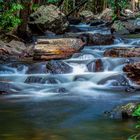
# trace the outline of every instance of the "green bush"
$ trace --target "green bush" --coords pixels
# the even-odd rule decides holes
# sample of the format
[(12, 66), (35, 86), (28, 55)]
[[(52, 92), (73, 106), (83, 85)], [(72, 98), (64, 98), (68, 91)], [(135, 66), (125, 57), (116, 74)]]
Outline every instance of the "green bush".
[(8, 4), (6, 3), (2, 0), (0, 0), (0, 11), (1, 9), (0, 19), (1, 23), (0, 21), (0, 29), (6, 31), (10, 31), (17, 27), (20, 23), (21, 25), (21, 20), (18, 14), (16, 13), (19, 11), (24, 8), (23, 7), (21, 4), (20, 4), (13, 2), (8, 3)]

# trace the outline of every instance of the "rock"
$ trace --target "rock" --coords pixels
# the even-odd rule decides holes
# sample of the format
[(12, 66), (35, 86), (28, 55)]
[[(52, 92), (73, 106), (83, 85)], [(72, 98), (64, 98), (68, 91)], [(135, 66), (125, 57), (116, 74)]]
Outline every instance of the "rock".
[(103, 63), (101, 59), (97, 59), (93, 61), (88, 64), (87, 67), (89, 72), (100, 72), (104, 70), (103, 65)]
[(134, 16), (135, 18), (135, 16), (134, 12), (129, 9), (126, 9), (124, 10), (125, 16), (133, 18)]
[(0, 94), (9, 94), (16, 93), (20, 91), (20, 89), (11, 83), (9, 82), (1, 82), (0, 80)]
[(105, 35), (97, 33), (96, 34), (84, 33), (86, 34), (82, 34), (78, 37), (80, 38), (87, 44), (85, 45), (90, 45), (88, 46), (93, 45), (110, 45), (114, 43), (114, 36), (112, 35)]
[(33, 33), (43, 33), (47, 31), (48, 30), (53, 32), (57, 34), (61, 34), (62, 33), (66, 30), (68, 26), (68, 22), (65, 17), (64, 13), (61, 12), (56, 6), (52, 5), (44, 5), (40, 6), (37, 10), (38, 11), (36, 11), (30, 15), (29, 24), (29, 26)]
[(70, 24), (76, 25), (82, 22), (82, 18), (80, 17), (68, 17), (68, 20)]
[(53, 60), (48, 62), (47, 61), (46, 67), (46, 71), (47, 73), (56, 74), (63, 74), (72, 72), (73, 68), (72, 70), (72, 67), (69, 66), (69, 65), (62, 61), (54, 60), (56, 61)]
[(136, 62), (136, 63), (126, 65), (125, 67), (124, 65), (123, 71), (126, 72), (126, 73), (128, 77), (129, 78), (134, 82), (139, 85), (140, 85), (140, 62)]
[(106, 115), (109, 117), (117, 119), (125, 119), (134, 118), (134, 116), (132, 115), (135, 110), (139, 104), (140, 103), (127, 103), (127, 104), (119, 106), (118, 106), (111, 111), (109, 112), (105, 112), (105, 116)]
[(85, 22), (89, 21), (93, 18), (94, 18), (93, 12), (86, 10), (83, 11), (79, 13), (79, 14), (82, 19), (83, 17), (83, 21), (87, 21)]
[(13, 40), (8, 43), (5, 43), (1, 41), (0, 42), (0, 56), (1, 60), (5, 61), (10, 59), (11, 57), (11, 61), (13, 59), (18, 59), (18, 58), (26, 55), (27, 53), (27, 48), (23, 42)]
[[(129, 30), (127, 30), (127, 29), (123, 23), (124, 22), (119, 21), (115, 21), (111, 27), (112, 31), (113, 30), (118, 34), (122, 35), (129, 34)], [(130, 25), (129, 24), (129, 26), (130, 26)]]
[(125, 21), (121, 21), (119, 20), (114, 22), (111, 28), (118, 34), (123, 35), (131, 33), (139, 33), (140, 31), (140, 18), (136, 18), (138, 19), (130, 19)]
[(108, 8), (107, 8), (99, 15), (98, 19), (102, 19), (110, 22), (111, 21), (112, 21), (113, 14), (113, 10), (112, 10)]
[(111, 48), (113, 49), (108, 49), (104, 52), (104, 56), (107, 57), (140, 57), (140, 48)]
[(94, 20), (90, 22), (90, 26), (105, 26), (106, 22), (102, 21), (104, 20), (96, 19), (98, 20)]
[(81, 39), (67, 38), (61, 38), (59, 39), (41, 39), (37, 41), (39, 42), (35, 45), (34, 50), (34, 60), (45, 60), (60, 59), (64, 59), (69, 57), (80, 50), (81, 49), (83, 48), (84, 44)]

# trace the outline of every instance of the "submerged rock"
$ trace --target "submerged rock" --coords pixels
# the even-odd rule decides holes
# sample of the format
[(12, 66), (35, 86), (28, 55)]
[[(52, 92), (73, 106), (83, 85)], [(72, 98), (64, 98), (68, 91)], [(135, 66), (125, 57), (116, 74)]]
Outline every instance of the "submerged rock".
[(128, 77), (129, 78), (134, 82), (139, 85), (140, 85), (140, 62), (137, 62), (133, 64), (129, 64), (125, 66), (124, 65), (123, 71), (126, 72), (126, 73)]
[(29, 26), (31, 29), (33, 33), (43, 33), (47, 31), (48, 30), (53, 32), (59, 34), (63, 33), (67, 28), (68, 26), (68, 22), (65, 17), (65, 14), (60, 11), (60, 9), (53, 5), (44, 5), (40, 6), (37, 10), (38, 11), (36, 11), (30, 15)]
[(140, 57), (140, 48), (111, 48), (113, 49), (108, 49), (104, 52), (104, 56), (107, 57)]
[(61, 38), (59, 39), (41, 39), (37, 41), (39, 42), (35, 45), (34, 50), (34, 60), (47, 60), (58, 59), (62, 59), (62, 58), (64, 59), (69, 57), (80, 50), (81, 49), (83, 48), (84, 44), (81, 39), (67, 38)]
[(97, 33), (96, 34), (84, 33), (86, 34), (82, 34), (78, 37), (80, 38), (87, 44), (85, 45), (90, 45), (88, 46), (93, 45), (110, 45), (114, 43), (114, 36), (112, 35), (105, 35)]

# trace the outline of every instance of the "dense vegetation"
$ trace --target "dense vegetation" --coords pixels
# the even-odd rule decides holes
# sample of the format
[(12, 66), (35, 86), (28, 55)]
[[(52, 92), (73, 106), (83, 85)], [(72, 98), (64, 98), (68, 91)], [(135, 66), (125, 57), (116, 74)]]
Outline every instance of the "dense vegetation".
[[(26, 24), (25, 25), (24, 22), (26, 23), (27, 21), (28, 17), (22, 17), (23, 11), (25, 16), (26, 15), (28, 15), (27, 16), (35, 10), (36, 10), (37, 7), (43, 4), (51, 4), (49, 3), (55, 4), (61, 8), (65, 14), (67, 14), (73, 10), (78, 4), (84, 1), (86, 1), (82, 9), (83, 11), (83, 9), (92, 11), (95, 14), (97, 14), (101, 12), (106, 8), (108, 7), (113, 9), (114, 13), (113, 19), (114, 17), (114, 19), (119, 17), (120, 15), (120, 11), (128, 7), (133, 9), (134, 10), (137, 8), (135, 2), (137, 0), (131, 0), (133, 1), (127, 0), (86, 0), (45, 0), (24, 0), (26, 1), (18, 0), (0, 0), (0, 23), (0, 29), (6, 31), (12, 30), (16, 28), (21, 24), (24, 24), (24, 29), (25, 31)], [(22, 28), (23, 30), (23, 25)], [(137, 2), (138, 4), (138, 1)], [(26, 11), (26, 14), (25, 13)]]

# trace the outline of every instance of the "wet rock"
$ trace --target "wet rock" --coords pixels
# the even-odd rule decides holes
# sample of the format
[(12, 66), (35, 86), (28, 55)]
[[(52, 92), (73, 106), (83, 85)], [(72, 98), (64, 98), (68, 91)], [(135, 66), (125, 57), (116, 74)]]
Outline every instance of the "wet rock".
[(107, 57), (140, 57), (140, 48), (114, 48), (112, 49), (108, 49), (104, 52), (104, 56)]
[(68, 20), (70, 24), (76, 25), (82, 22), (82, 18), (80, 17), (68, 17)]
[(123, 21), (121, 21), (119, 20), (114, 22), (111, 28), (118, 34), (123, 35), (131, 33), (139, 33), (140, 31), (140, 18), (136, 18), (138, 19), (131, 19)]
[(88, 71), (93, 72), (99, 72), (103, 71), (104, 67), (103, 69), (103, 63), (101, 59), (96, 59), (98, 60), (95, 60), (91, 62), (87, 65)]
[(82, 34), (78, 37), (82, 39), (82, 41), (86, 43), (86, 45), (90, 45), (88, 46), (93, 45), (110, 45), (114, 43), (114, 36), (112, 35), (105, 35), (97, 33), (95, 34), (86, 33), (88, 34), (84, 33), (86, 34)]
[[(111, 31), (112, 30), (116, 31), (114, 32), (121, 35), (129, 34), (129, 31), (125, 26), (123, 22), (118, 20), (119, 21), (115, 21), (111, 27)], [(129, 25), (128, 25), (129, 27), (131, 26)]]
[(105, 112), (105, 116), (106, 115), (109, 117), (117, 119), (125, 119), (134, 118), (133, 115), (132, 115), (135, 110), (139, 104), (140, 103), (127, 103), (127, 104), (119, 106), (118, 106), (111, 111), (109, 112)]
[(92, 21), (90, 22), (90, 26), (104, 26), (102, 25), (106, 26), (104, 25), (107, 23), (102, 20), (97, 20), (99, 19)]
[(114, 86), (119, 87), (121, 86), (127, 89), (128, 86), (129, 88), (129, 80), (127, 80), (127, 78), (125, 76), (121, 75), (112, 75), (114, 76), (110, 76), (106, 78), (101, 80), (101, 81), (98, 82), (99, 85), (103, 85), (106, 84), (110, 86)]
[(43, 33), (48, 30), (53, 32), (57, 34), (61, 34), (62, 33), (66, 30), (68, 26), (68, 22), (65, 17), (64, 13), (61, 12), (60, 9), (53, 5), (44, 5), (40, 6), (37, 10), (38, 11), (36, 11), (30, 15), (29, 26), (31, 29), (33, 33)]
[(127, 76), (134, 82), (139, 85), (140, 85), (140, 62), (137, 62), (133, 64), (129, 64), (125, 66), (124, 65), (123, 71), (126, 72)]
[(11, 41), (8, 43), (7, 43), (0, 41), (0, 56), (1, 60), (6, 60), (11, 58), (12, 60), (12, 58), (19, 59), (17, 58), (22, 57), (26, 55), (27, 53), (27, 48), (23, 42), (13, 40)]
[(52, 61), (47, 62), (46, 67), (46, 71), (47, 73), (56, 74), (63, 74), (72, 72), (73, 68), (72, 70), (72, 67), (69, 66), (69, 65), (62, 61), (59, 61), (55, 60), (57, 61), (52, 60)]
[(42, 77), (33, 76), (29, 76), (25, 81), (24, 83), (29, 83), (27, 84), (32, 83), (37, 83), (44, 84), (46, 81), (46, 79)]
[(34, 63), (36, 64), (32, 64), (28, 66), (28, 69), (26, 73), (29, 74), (45, 74), (46, 72), (46, 63)]
[(92, 20), (90, 19), (94, 18), (94, 16), (93, 12), (86, 10), (83, 11), (79, 13), (80, 17), (84, 20), (82, 21), (87, 21), (85, 22)]
[(62, 38), (58, 39), (41, 39), (37, 41), (39, 42), (35, 45), (34, 50), (34, 60), (44, 60), (61, 59), (65, 59), (71, 56), (75, 53), (79, 51), (79, 50), (83, 48), (84, 44), (81, 39), (67, 38)]

